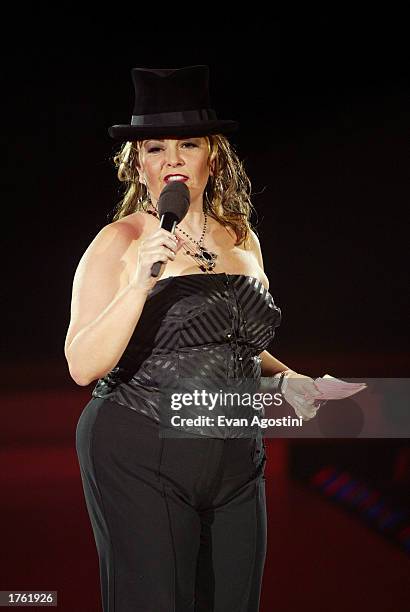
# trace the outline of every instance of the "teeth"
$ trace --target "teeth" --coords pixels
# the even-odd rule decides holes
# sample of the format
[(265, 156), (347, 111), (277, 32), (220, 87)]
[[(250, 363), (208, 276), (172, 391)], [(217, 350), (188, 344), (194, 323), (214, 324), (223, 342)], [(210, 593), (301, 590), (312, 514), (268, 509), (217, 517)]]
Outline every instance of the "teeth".
[(180, 180), (184, 180), (186, 177), (179, 175), (175, 175), (167, 178), (167, 181), (173, 181)]

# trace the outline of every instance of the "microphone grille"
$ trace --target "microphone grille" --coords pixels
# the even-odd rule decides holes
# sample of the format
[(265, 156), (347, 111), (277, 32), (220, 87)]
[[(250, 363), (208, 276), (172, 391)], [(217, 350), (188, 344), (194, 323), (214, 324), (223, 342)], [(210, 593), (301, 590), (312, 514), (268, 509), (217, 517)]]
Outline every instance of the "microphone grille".
[(177, 218), (179, 223), (185, 216), (188, 210), (190, 202), (190, 193), (188, 188), (184, 182), (180, 181), (174, 181), (167, 184), (162, 191), (158, 200), (158, 212), (160, 217), (167, 212), (172, 212)]

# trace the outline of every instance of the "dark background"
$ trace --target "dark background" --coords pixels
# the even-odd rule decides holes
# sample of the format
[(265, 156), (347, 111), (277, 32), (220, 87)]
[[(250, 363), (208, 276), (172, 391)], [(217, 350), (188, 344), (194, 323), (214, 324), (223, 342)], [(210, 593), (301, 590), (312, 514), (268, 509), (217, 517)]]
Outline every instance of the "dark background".
[(242, 128), (231, 140), (251, 179), (258, 218), (252, 218), (260, 238), (271, 291), (282, 310), (283, 320), (270, 351), (292, 368), (309, 367), (299, 356), (320, 357), (318, 375), (332, 367), (331, 355), (346, 355), (340, 376), (405, 376), (407, 294), (406, 149), (408, 86), (405, 39), (400, 18), (320, 16), (245, 20), (240, 27), (227, 19), (157, 28), (143, 15), (130, 19), (105, 14), (87, 18), (71, 15), (48, 29), (24, 23), (14, 44), (8, 46), (3, 68), (5, 160), (3, 167), (3, 207), (6, 230), (5, 306), (3, 328), (7, 349), (3, 359), (7, 364), (36, 360), (66, 367), (63, 348), (69, 320), (72, 278), (82, 254), (103, 225), (108, 223), (121, 194), (111, 159), (116, 147), (106, 131), (109, 125), (129, 122), (133, 103), (130, 69), (135, 66), (162, 67), (209, 64), (212, 103), (219, 117), (238, 120)]
[[(2, 589), (58, 589), (61, 610), (99, 611), (98, 560), (83, 497), (74, 441), (76, 424), (93, 388), (79, 388), (70, 377), (63, 350), (69, 321), (72, 281), (80, 258), (99, 230), (108, 223), (121, 194), (112, 161), (116, 147), (106, 128), (130, 121), (133, 99), (130, 71), (132, 67), (175, 68), (198, 64), (209, 65), (211, 98), (218, 117), (240, 121), (240, 132), (230, 138), (251, 179), (258, 217), (252, 219), (260, 239), (271, 292), (284, 317), (269, 350), (289, 367), (312, 376), (329, 373), (337, 377), (408, 377), (408, 161), (408, 30), (404, 14), (349, 13), (344, 5), (327, 15), (308, 12), (278, 17), (253, 4), (223, 16), (220, 5), (164, 6), (100, 6), (92, 16), (60, 5), (41, 14), (39, 6), (8, 8), (1, 39), (1, 95), (4, 160), (2, 166), (3, 255), (2, 380), (4, 406), (1, 432), (2, 464), (0, 484), (4, 495), (1, 519), (7, 562), (2, 569)], [(362, 439), (267, 440), (267, 498), (270, 536), (261, 610), (351, 610), (408, 610), (410, 448), (407, 439)], [(371, 493), (352, 507), (346, 501), (346, 481), (355, 480)], [(185, 14), (193, 18), (188, 25), (181, 21)], [(379, 536), (387, 534), (394, 546)]]

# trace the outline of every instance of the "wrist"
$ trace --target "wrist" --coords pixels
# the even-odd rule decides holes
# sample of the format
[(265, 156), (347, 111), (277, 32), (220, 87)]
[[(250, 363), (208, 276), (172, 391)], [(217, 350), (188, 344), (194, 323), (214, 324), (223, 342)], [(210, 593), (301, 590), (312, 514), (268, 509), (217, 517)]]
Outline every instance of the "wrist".
[(284, 373), (284, 377), (282, 381), (281, 390), (282, 395), (284, 395), (287, 389), (288, 381), (289, 376), (293, 373), (295, 373), (293, 370), (289, 369)]
[(274, 379), (276, 383), (275, 387), (277, 392), (282, 394), (285, 392), (287, 385), (287, 381), (286, 379), (288, 375), (294, 371), (288, 368), (285, 369), (280, 371), (274, 374), (272, 378)]
[(273, 375), (273, 378), (278, 379), (283, 375), (287, 376), (290, 372), (295, 372), (287, 367), (286, 369), (279, 371)]

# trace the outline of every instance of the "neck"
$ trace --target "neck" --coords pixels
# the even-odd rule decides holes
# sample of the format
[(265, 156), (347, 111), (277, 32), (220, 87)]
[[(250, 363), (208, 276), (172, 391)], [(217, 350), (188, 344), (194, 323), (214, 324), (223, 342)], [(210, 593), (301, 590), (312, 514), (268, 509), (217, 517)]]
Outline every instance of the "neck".
[(182, 222), (184, 222), (192, 227), (202, 227), (204, 222), (204, 214), (202, 200), (198, 206), (191, 202), (187, 212)]
[(202, 200), (199, 206), (195, 206), (195, 204), (191, 202), (188, 210), (184, 218), (178, 225), (179, 228), (184, 231), (191, 236), (195, 240), (199, 241), (202, 235), (205, 223), (205, 215), (203, 209)]

